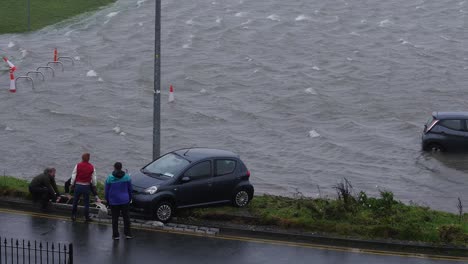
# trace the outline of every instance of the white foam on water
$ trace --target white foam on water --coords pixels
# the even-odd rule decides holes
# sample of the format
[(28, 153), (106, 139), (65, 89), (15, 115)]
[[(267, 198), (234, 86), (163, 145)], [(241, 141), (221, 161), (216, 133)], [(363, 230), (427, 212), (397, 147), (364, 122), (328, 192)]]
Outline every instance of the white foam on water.
[(295, 21), (303, 21), (312, 19), (308, 16), (302, 14), (298, 16), (295, 18)]
[(218, 16), (216, 18), (216, 23), (219, 23), (217, 24), (221, 23), (222, 19)]
[(141, 22), (137, 24), (140, 26), (143, 26), (143, 23)]
[(306, 89), (305, 88), (305, 93), (315, 95), (317, 95), (317, 92), (311, 87)]
[(79, 56), (75, 56), (74, 58), (76, 61), (80, 61), (80, 57)]
[(389, 26), (387, 25), (393, 24), (393, 22), (387, 19), (383, 20), (379, 22), (379, 26), (382, 27)]
[(317, 66), (313, 66), (312, 69), (318, 71), (322, 70)]
[(7, 126), (5, 129), (5, 131), (13, 131), (13, 129)]
[(145, 2), (147, 1), (145, 0), (138, 0), (137, 3), (137, 7), (139, 7)]
[(8, 48), (11, 48), (15, 46), (15, 43), (11, 41), (10, 41), (8, 45)]
[(86, 76), (89, 77), (96, 77), (97, 75), (97, 73), (93, 70), (91, 70), (87, 72)]
[(103, 82), (103, 80), (100, 76), (98, 79), (99, 82)]
[(356, 36), (360, 36), (360, 34), (354, 31), (353, 31), (349, 33), (351, 34), (350, 35)]
[(401, 44), (406, 45), (406, 44), (410, 44), (411, 43), (403, 39), (399, 39), (399, 42), (400, 40)]
[(234, 15), (237, 17), (243, 17), (247, 15), (247, 13), (245, 12), (239, 12)]
[(278, 15), (274, 14), (271, 15), (266, 18), (269, 19), (273, 21), (280, 21), (280, 17)]
[(191, 44), (184, 44), (182, 47), (182, 48), (187, 49), (191, 47)]
[(467, 70), (468, 70), (468, 66), (466, 66), (462, 69)]
[(121, 12), (112, 12), (107, 15), (106, 16), (106, 17), (111, 18), (115, 16)]
[(120, 135), (121, 136), (125, 136), (127, 134), (124, 132), (120, 132), (119, 136)]
[(252, 22), (251, 18), (250, 20), (249, 18), (248, 20), (240, 24), (242, 25), (246, 25)]
[(67, 32), (63, 35), (67, 36), (71, 36), (69, 35), (75, 30), (71, 30)]
[(203, 94), (207, 93), (207, 90), (203, 88), (203, 89), (200, 90), (200, 93)]
[(312, 131), (309, 131), (309, 137), (313, 138), (320, 137), (320, 134), (314, 130), (310, 130)]
[(353, 61), (353, 59), (349, 57), (347, 57), (346, 60), (349, 61)]
[(28, 51), (24, 49), (20, 49), (20, 51), (23, 59), (24, 58), (27, 56), (28, 52)]
[(364, 19), (360, 21), (362, 25), (363, 24), (366, 24), (368, 22), (366, 21), (368, 20)]
[(112, 129), (116, 134), (117, 132), (117, 134), (121, 132), (121, 128), (118, 126), (117, 126)]
[(185, 22), (187, 25), (193, 25), (194, 23), (193, 19), (190, 19)]

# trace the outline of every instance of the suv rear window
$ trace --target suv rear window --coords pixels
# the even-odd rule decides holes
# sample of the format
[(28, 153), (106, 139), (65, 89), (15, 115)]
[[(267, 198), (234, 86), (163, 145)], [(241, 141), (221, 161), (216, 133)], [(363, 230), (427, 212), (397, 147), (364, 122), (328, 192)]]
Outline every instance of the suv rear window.
[(464, 126), (462, 120), (442, 120), (439, 122), (439, 126), (440, 125), (447, 128), (454, 130), (460, 131), (464, 130)]

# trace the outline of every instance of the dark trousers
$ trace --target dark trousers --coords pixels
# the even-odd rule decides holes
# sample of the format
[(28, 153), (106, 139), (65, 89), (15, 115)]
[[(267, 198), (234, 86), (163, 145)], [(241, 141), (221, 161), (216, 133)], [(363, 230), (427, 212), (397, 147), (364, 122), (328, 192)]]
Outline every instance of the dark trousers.
[(119, 237), (118, 222), (120, 214), (122, 214), (123, 219), (124, 223), (124, 234), (127, 236), (131, 236), (130, 227), (129, 209), (129, 205), (128, 204), (125, 204), (121, 205), (110, 205), (112, 214), (112, 221), (113, 237)]
[(90, 203), (89, 202), (90, 186), (88, 185), (83, 185), (77, 184), (75, 185), (73, 203), (72, 215), (76, 217), (77, 210), (77, 206), (81, 196), (82, 194), (84, 198), (85, 214), (85, 218), (88, 219), (89, 217), (89, 207)]
[(55, 196), (49, 193), (49, 191), (47, 187), (33, 187), (29, 186), (29, 190), (32, 196), (34, 202), (38, 202), (38, 200), (41, 204), (41, 208), (44, 209), (46, 209), (48, 205), (50, 199), (55, 199)]

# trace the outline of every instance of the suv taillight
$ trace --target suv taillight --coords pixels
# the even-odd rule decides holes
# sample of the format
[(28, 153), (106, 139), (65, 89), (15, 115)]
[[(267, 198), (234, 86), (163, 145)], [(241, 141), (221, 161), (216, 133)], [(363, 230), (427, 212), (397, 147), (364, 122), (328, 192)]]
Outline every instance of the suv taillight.
[(248, 169), (246, 175), (247, 179), (251, 178), (250, 177), (250, 172)]

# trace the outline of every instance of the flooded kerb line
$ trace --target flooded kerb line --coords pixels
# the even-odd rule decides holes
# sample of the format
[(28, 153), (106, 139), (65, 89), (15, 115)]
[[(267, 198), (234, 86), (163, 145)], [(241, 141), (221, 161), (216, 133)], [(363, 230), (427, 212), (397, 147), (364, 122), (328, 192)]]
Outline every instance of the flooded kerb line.
[[(460, 262), (468, 262), (468, 258), (462, 257), (456, 257), (435, 255), (417, 254), (398, 252), (384, 251), (364, 249), (329, 246), (288, 241), (253, 238), (236, 236), (200, 234), (183, 232), (171, 230), (154, 229), (142, 227), (132, 227), (132, 229), (150, 231), (154, 232), (175, 234), (192, 236), (197, 237), (203, 237), (217, 239), (258, 243), (282, 246), (298, 247), (322, 250), (326, 250), (344, 252), (359, 254), (377, 255), (384, 256), (392, 256), (423, 259), (436, 260)], [(72, 221), (67, 217), (57, 216), (53, 216), (45, 214), (7, 209), (0, 209), (0, 213), (23, 215), (56, 220), (62, 220), (70, 222)], [(111, 226), (111, 223), (97, 222), (87, 223), (90, 224), (95, 224)], [(85, 223), (85, 221), (77, 220), (78, 223)]]

